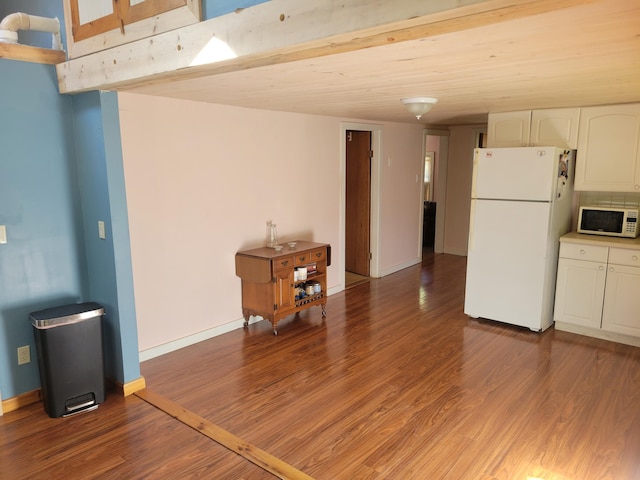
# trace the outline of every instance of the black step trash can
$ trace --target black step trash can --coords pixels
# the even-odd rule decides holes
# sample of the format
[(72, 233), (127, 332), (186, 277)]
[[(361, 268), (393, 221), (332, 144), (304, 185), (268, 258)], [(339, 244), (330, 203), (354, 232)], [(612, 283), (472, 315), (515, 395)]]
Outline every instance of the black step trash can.
[(105, 388), (102, 331), (102, 320), (105, 308), (95, 302), (87, 302), (60, 306), (30, 313), (30, 318), (34, 330), (41, 384), (41, 389), (45, 411), (52, 418), (70, 415), (94, 409), (105, 399)]

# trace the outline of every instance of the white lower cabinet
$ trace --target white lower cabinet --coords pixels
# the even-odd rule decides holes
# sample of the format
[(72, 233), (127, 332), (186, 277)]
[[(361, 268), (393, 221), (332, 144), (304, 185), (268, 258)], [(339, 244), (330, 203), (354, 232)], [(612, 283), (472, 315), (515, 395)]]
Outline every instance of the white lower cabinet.
[(602, 319), (602, 328), (609, 331), (640, 337), (640, 267), (632, 267), (624, 265), (610, 265), (607, 271), (606, 285)]
[(640, 250), (564, 242), (560, 246), (554, 314), (556, 329), (569, 331), (634, 345), (640, 346)]
[(604, 296), (606, 273), (606, 263), (601, 263), (561, 258), (558, 265), (558, 275), (556, 289), (556, 298), (554, 314), (554, 321), (562, 321), (578, 325), (600, 329)]

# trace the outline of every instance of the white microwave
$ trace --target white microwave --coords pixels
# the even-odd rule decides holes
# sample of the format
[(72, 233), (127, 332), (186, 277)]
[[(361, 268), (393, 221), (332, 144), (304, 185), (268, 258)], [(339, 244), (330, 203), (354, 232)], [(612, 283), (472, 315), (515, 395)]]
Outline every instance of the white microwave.
[(638, 237), (640, 232), (638, 222), (639, 212), (640, 208), (634, 208), (590, 206), (580, 206), (579, 211), (577, 232), (581, 233), (633, 238)]

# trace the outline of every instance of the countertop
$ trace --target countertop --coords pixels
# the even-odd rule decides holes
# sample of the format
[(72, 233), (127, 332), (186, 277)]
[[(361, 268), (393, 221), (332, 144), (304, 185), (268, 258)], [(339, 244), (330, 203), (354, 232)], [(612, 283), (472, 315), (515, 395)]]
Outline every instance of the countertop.
[(632, 238), (613, 237), (588, 234), (583, 234), (575, 232), (571, 232), (560, 237), (560, 242), (573, 243), (620, 248), (640, 250), (640, 237)]

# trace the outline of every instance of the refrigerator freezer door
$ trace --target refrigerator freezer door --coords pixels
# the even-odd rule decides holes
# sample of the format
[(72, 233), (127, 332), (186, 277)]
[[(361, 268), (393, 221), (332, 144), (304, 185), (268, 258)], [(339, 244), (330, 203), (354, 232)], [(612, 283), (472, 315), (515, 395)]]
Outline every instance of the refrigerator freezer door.
[(472, 317), (480, 317), (526, 327), (536, 331), (543, 330), (552, 324), (552, 305), (553, 297), (548, 272), (548, 264), (558, 259), (547, 258), (549, 225), (551, 211), (549, 203), (482, 200), (472, 200), (471, 216), (464, 312)]
[(524, 147), (518, 148), (475, 149), (472, 185), (472, 198), (541, 201), (550, 202), (555, 196), (556, 186), (559, 175), (559, 159), (562, 151), (554, 147)]

